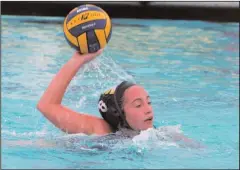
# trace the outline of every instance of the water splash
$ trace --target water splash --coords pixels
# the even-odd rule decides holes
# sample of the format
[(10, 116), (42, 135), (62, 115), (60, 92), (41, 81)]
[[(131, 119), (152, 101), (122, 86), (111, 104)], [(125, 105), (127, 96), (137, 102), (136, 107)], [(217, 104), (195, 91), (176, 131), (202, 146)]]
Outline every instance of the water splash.
[(181, 128), (180, 130), (181, 126), (179, 125), (175, 125), (177, 126), (166, 126), (155, 129), (151, 128), (141, 132), (139, 135), (134, 137), (133, 140), (134, 145), (135, 145), (142, 149), (146, 148), (150, 149), (155, 147), (159, 147), (163, 148), (171, 146), (179, 147), (176, 141), (174, 141), (172, 136), (175, 134), (179, 134), (182, 133)]
[(161, 127), (157, 129), (153, 129), (151, 128), (147, 130), (143, 131), (138, 135), (132, 138), (127, 138), (123, 136), (120, 136), (112, 134), (104, 136), (88, 136), (83, 134), (67, 135), (63, 137), (56, 138), (56, 140), (60, 141), (60, 145), (72, 150), (76, 150), (82, 149), (92, 151), (111, 151), (115, 152), (120, 150), (122, 151), (126, 150), (129, 151), (142, 152), (156, 148), (165, 148), (173, 146), (174, 147), (179, 147), (178, 142), (174, 141), (172, 135), (182, 133), (180, 124), (175, 126), (169, 126)]
[[(85, 108), (86, 105), (90, 103), (91, 106), (95, 107), (96, 101), (95, 101), (100, 95), (100, 94), (109, 89), (116, 86), (121, 82), (124, 80), (132, 81), (132, 82), (136, 83), (132, 75), (129, 74), (119, 65), (110, 57), (110, 55), (105, 54), (84, 65), (72, 81), (70, 85), (67, 90), (67, 92), (69, 92), (73, 94), (72, 92), (76, 92), (77, 96), (81, 96), (81, 97), (77, 99), (76, 107), (81, 109)], [(71, 100), (76, 100), (75, 98)], [(92, 102), (93, 105), (91, 105)]]

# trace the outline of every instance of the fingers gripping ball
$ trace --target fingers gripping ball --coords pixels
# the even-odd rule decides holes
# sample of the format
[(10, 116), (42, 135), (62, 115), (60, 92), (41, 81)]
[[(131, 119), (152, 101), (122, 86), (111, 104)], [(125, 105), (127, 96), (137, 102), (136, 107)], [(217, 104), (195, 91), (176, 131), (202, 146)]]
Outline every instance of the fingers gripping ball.
[(64, 21), (63, 30), (64, 28), (64, 34), (67, 41), (70, 45), (72, 47), (78, 51), (82, 54), (93, 53), (97, 51), (102, 48), (104, 48), (111, 38), (112, 26), (110, 18), (106, 12), (102, 9), (94, 5), (81, 5), (81, 6), (74, 8), (66, 17)]

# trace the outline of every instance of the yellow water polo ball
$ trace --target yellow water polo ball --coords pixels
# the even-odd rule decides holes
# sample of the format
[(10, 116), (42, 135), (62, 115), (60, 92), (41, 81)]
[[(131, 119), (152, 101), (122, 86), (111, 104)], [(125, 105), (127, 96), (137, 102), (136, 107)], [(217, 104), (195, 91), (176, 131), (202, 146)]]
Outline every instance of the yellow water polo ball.
[(107, 13), (102, 9), (101, 8), (94, 5), (86, 4), (87, 5), (82, 5), (71, 10), (67, 16), (65, 17), (63, 27), (64, 35), (67, 41), (70, 45), (72, 47), (76, 50), (80, 52), (82, 54), (93, 53), (99, 50), (100, 49), (104, 48), (109, 41), (111, 37), (112, 29), (112, 25), (111, 20)]

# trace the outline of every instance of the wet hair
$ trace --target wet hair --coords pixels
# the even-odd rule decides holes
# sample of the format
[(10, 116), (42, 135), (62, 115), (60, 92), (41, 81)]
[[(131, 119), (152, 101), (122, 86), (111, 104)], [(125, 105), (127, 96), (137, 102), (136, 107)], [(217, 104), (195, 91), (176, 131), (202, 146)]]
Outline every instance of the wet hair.
[(113, 131), (115, 132), (121, 129), (122, 128), (132, 129), (126, 120), (125, 113), (123, 109), (123, 97), (125, 90), (126, 90), (130, 87), (136, 85), (133, 83), (128, 81), (124, 81), (121, 83), (115, 88), (110, 89), (106, 91), (102, 94), (101, 95), (98, 102), (98, 108), (104, 120), (111, 126)]

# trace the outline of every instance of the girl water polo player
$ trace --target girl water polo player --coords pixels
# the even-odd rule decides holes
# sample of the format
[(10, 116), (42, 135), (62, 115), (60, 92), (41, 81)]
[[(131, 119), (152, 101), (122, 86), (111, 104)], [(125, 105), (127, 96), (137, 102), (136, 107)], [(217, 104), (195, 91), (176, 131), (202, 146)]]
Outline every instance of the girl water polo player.
[(80, 68), (85, 64), (101, 54), (103, 50), (97, 51), (99, 52), (81, 55), (77, 52), (71, 58), (61, 69), (56, 75), (43, 95), (38, 103), (37, 107), (40, 112), (57, 127), (68, 133), (82, 133), (90, 135), (92, 134), (103, 135), (119, 131), (123, 129), (127, 129), (131, 131), (139, 132), (153, 127), (153, 112), (150, 100), (150, 98), (144, 88), (131, 82), (124, 81), (115, 88), (107, 91), (100, 96), (98, 107), (103, 119), (92, 115), (82, 113), (78, 113), (62, 105), (61, 102), (67, 87), (72, 79)]
[[(77, 51), (72, 57), (60, 70), (56, 75), (43, 95), (38, 103), (37, 108), (42, 112), (44, 116), (52, 122), (55, 126), (68, 133), (83, 133), (89, 135), (93, 134), (102, 135), (95, 140), (111, 140), (128, 138), (132, 138), (138, 135), (142, 131), (153, 127), (153, 112), (150, 100), (150, 98), (144, 88), (131, 82), (124, 81), (118, 85), (115, 89), (108, 90), (101, 95), (98, 104), (98, 108), (103, 118), (101, 118), (87, 114), (79, 113), (69, 109), (61, 104), (62, 99), (68, 85), (79, 69), (85, 64), (101, 54), (102, 50), (99, 50), (98, 52), (81, 56)], [(159, 140), (172, 140), (176, 142), (182, 142), (181, 146), (185, 147), (198, 148), (204, 147), (199, 143), (186, 137), (181, 133), (171, 133), (166, 136), (167, 138), (160, 136)], [(61, 143), (62, 140), (55, 142), (49, 142), (44, 140), (30, 141), (3, 141), (6, 145), (13, 146), (18, 145), (22, 146), (31, 145), (43, 147), (54, 147), (59, 142)], [(154, 130), (161, 132), (166, 130), (166, 128), (162, 127)], [(103, 145), (94, 146), (101, 149)]]
[[(81, 55), (77, 52), (71, 58), (60, 70), (56, 75), (43, 95), (38, 103), (37, 107), (39, 111), (57, 127), (63, 131), (69, 133), (83, 133), (89, 135), (94, 134), (99, 135), (116, 134), (116, 136), (131, 138), (137, 135), (142, 131), (153, 127), (153, 112), (149, 96), (144, 88), (131, 82), (124, 81), (118, 85), (115, 89), (108, 90), (101, 95), (98, 104), (98, 108), (103, 118), (104, 119), (88, 114), (78, 113), (62, 105), (61, 102), (67, 87), (72, 79), (80, 68), (85, 64), (101, 54), (103, 50), (97, 51), (99, 52)], [(173, 141), (181, 141), (185, 143), (183, 145), (194, 148), (199, 148), (203, 147), (200, 143), (196, 142), (180, 133), (174, 133), (170, 135)]]

